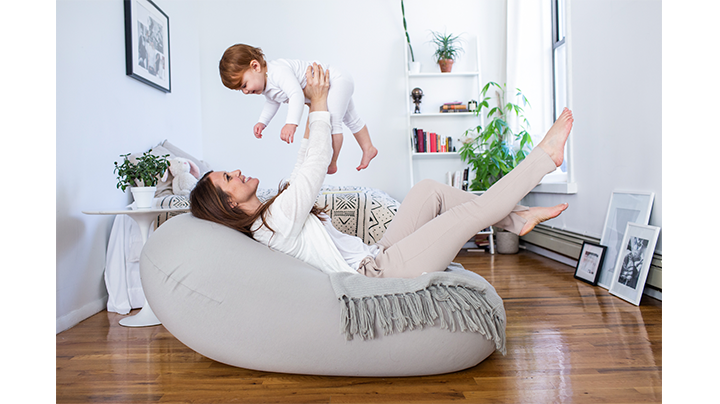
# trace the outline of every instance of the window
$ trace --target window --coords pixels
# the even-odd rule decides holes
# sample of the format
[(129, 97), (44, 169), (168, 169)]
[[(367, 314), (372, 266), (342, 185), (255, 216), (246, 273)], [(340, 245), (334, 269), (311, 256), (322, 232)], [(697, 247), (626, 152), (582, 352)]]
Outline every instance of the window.
[[(538, 144), (562, 111), (570, 102), (568, 61), (571, 57), (567, 38), (571, 36), (567, 22), (568, 8), (572, 5), (566, 0), (507, 0), (507, 50), (506, 73), (508, 89), (520, 88), (530, 101), (532, 107), (525, 109), (525, 116), (531, 124), (530, 131), (534, 145)], [(551, 193), (575, 193), (577, 188), (573, 181), (571, 155), (566, 150), (564, 164), (554, 172), (546, 175), (534, 192)]]
[[(565, 13), (566, 9), (565, 4), (566, 0), (551, 0), (552, 52), (553, 88), (553, 115), (555, 120), (562, 111), (564, 107), (568, 105), (567, 78), (567, 63), (566, 24)], [(559, 170), (567, 176), (567, 149), (566, 152), (565, 161)]]

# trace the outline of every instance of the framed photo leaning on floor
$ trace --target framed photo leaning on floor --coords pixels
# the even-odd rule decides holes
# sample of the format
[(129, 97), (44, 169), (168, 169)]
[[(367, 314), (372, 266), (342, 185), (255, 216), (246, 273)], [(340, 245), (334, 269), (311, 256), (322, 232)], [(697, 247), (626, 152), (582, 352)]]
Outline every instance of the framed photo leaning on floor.
[(614, 274), (615, 263), (622, 248), (621, 244), (627, 223), (636, 223), (645, 225), (649, 224), (650, 217), (654, 199), (654, 193), (650, 192), (627, 192), (613, 191), (611, 197), (600, 242), (600, 244), (607, 247), (606, 257), (600, 271), (600, 275), (596, 284), (609, 290)]
[(602, 267), (607, 247), (597, 244), (584, 241), (581, 250), (574, 276), (575, 278), (596, 286), (600, 270)]
[(660, 231), (660, 227), (628, 223), (625, 232), (617, 260), (611, 285), (609, 289), (610, 293), (639, 306), (655, 248)]

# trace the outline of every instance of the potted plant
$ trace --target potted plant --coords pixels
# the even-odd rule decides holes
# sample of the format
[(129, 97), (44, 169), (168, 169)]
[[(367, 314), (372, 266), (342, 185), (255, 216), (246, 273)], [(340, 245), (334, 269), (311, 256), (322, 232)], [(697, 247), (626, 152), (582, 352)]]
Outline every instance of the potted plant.
[(460, 44), (460, 39), (459, 35), (447, 34), (440, 34), (439, 32), (431, 31), (433, 37), (432, 41), (436, 46), (436, 50), (434, 54), (435, 59), (439, 65), (442, 72), (451, 72), (453, 63), (457, 57), (463, 50)]
[(405, 17), (404, 2), (401, 0), (401, 8), (403, 19), (403, 23), (405, 34), (406, 39), (410, 54), (411, 60), (409, 69), (411, 73), (419, 73), (420, 69), (420, 62), (416, 62), (414, 58), (414, 54), (409, 35), (407, 29), (407, 25)]
[(161, 176), (165, 173), (169, 166), (168, 158), (169, 154), (158, 156), (151, 154), (151, 149), (139, 156), (131, 161), (130, 153), (121, 156), (123, 160), (122, 164), (114, 163), (118, 181), (117, 188), (124, 192), (129, 186), (133, 195), (137, 208), (150, 208), (156, 191), (156, 186)]
[[(524, 159), (530, 151), (533, 144), (530, 134), (528, 133), (529, 123), (525, 117), (523, 107), (529, 106), (529, 102), (518, 88), (516, 94), (522, 105), (506, 101), (506, 85), (501, 86), (494, 82), (488, 82), (481, 91), (481, 100), (475, 113), (477, 117), (482, 113), (483, 108), (487, 109), (487, 122), (484, 128), (480, 125), (465, 131), (465, 138), (459, 152), (463, 161), (470, 164), (475, 176), (469, 185), (470, 191), (484, 191), (508, 173)], [(514, 114), (518, 119), (520, 130), (516, 133), (508, 123), (508, 118)], [(492, 98), (486, 95), (491, 88), (496, 89), (495, 93), (497, 105), (491, 108), (489, 102)]]
[[(494, 82), (488, 82), (481, 91), (482, 102), (478, 104), (476, 115), (481, 115), (483, 108), (487, 109), (486, 117), (489, 121), (484, 128), (479, 125), (464, 132), (465, 138), (459, 152), (463, 161), (469, 163), (475, 175), (469, 185), (469, 191), (482, 191), (486, 190), (514, 168), (527, 156), (533, 144), (530, 134), (528, 133), (529, 123), (525, 117), (523, 107), (530, 105), (527, 99), (518, 88), (515, 96), (520, 100), (522, 106), (506, 100), (506, 85), (501, 86)], [(496, 234), (497, 249), (498, 253), (512, 254), (518, 251), (519, 238), (516, 234), (500, 230)], [(513, 115), (517, 117), (520, 130), (516, 133), (508, 123), (508, 119)], [(490, 108), (491, 97), (486, 95), (491, 88), (495, 89), (496, 106)]]

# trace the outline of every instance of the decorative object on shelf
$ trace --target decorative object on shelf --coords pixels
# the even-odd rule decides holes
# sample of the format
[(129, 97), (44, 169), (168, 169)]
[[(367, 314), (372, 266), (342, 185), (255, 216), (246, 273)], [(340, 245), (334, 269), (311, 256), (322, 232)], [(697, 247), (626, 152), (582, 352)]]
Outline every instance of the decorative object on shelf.
[(169, 24), (169, 18), (159, 7), (149, 0), (124, 0), (125, 28), (126, 74), (163, 92), (171, 92), (170, 67)]
[(169, 154), (159, 156), (152, 154), (150, 150), (138, 157), (132, 158), (130, 153), (120, 156), (124, 158), (122, 164), (114, 163), (115, 167), (114, 171), (117, 175), (118, 182), (116, 187), (124, 192), (130, 186), (137, 208), (150, 208), (155, 194), (157, 184), (161, 176), (165, 173), (169, 166), (167, 158)]
[(467, 104), (468, 110), (470, 112), (476, 112), (477, 110), (478, 105), (477, 101), (473, 100), (469, 100)]
[(420, 113), (420, 110), (419, 105), (423, 96), (423, 92), (419, 87), (418, 89), (417, 87), (412, 90), (411, 95), (412, 96), (415, 107), (414, 113)]
[[(470, 184), (470, 191), (486, 190), (520, 163), (530, 151), (533, 143), (530, 135), (527, 130), (529, 123), (525, 117), (523, 107), (530, 105), (527, 99), (518, 88), (516, 95), (522, 102), (522, 106), (506, 100), (506, 85), (501, 86), (494, 82), (488, 82), (482, 89), (481, 94), (483, 101), (478, 104), (476, 115), (481, 115), (483, 107), (488, 109), (487, 117), (489, 121), (484, 128), (479, 125), (464, 132), (465, 138), (459, 152), (462, 160), (470, 164), (475, 173), (475, 177)], [(509, 114), (516, 114), (521, 130), (516, 134), (507, 122)], [(497, 106), (490, 108), (489, 103), (490, 97), (486, 96), (492, 85), (496, 90)], [(518, 149), (513, 145), (515, 141), (519, 141)]]
[(460, 39), (459, 35), (447, 34), (441, 34), (435, 31), (431, 31), (433, 37), (432, 42), (436, 45), (436, 49), (434, 56), (441, 69), (441, 72), (448, 73), (452, 71), (452, 67), (454, 62), (457, 57), (463, 50), (460, 44)]
[(407, 25), (405, 15), (404, 4), (403, 0), (401, 0), (401, 7), (403, 19), (403, 25), (406, 39), (410, 54), (411, 59), (409, 69), (410, 73), (419, 73), (421, 68), (420, 62), (416, 62), (414, 58), (414, 54), (411, 43), (409, 35), (407, 29)]
[(631, 223), (627, 223), (625, 233), (621, 245), (623, 249), (622, 253), (618, 255), (610, 289), (610, 293), (630, 302), (635, 305), (639, 305), (647, 278), (655, 247), (660, 231), (660, 227)]

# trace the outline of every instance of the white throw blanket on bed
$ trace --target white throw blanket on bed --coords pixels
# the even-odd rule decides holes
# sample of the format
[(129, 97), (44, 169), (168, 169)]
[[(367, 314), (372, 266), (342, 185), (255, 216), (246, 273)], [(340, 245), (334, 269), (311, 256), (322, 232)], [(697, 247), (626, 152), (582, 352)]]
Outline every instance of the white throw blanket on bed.
[(484, 278), (463, 268), (460, 264), (451, 263), (446, 271), (429, 273), (413, 279), (385, 278), (373, 278), (347, 273), (334, 273), (329, 275), (336, 295), (342, 306), (341, 330), (350, 341), (356, 335), (364, 339), (371, 339), (375, 337), (375, 327), (382, 329), (385, 335), (433, 325), (438, 319), (442, 328), (452, 331), (476, 332), (493, 341), (500, 352), (506, 355), (505, 336), (506, 316), (502, 300), (493, 287)]

